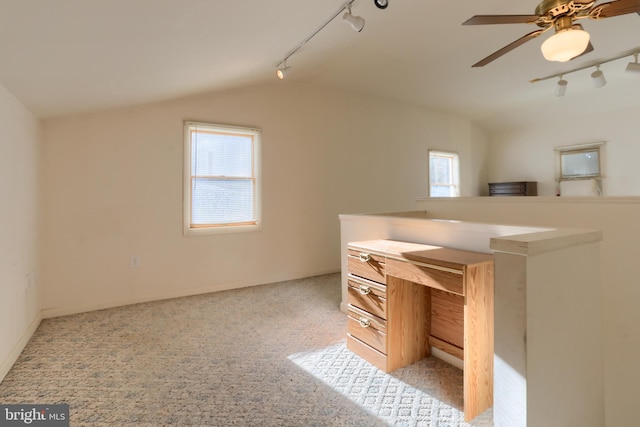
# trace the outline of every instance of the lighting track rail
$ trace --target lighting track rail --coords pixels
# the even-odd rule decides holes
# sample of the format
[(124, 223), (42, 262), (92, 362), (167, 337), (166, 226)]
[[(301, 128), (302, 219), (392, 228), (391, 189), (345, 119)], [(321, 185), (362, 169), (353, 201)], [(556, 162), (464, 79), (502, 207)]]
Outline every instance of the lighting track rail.
[(564, 96), (568, 83), (564, 78), (566, 75), (591, 68), (597, 68), (591, 75), (595, 86), (599, 88), (606, 85), (606, 80), (603, 73), (599, 68), (601, 65), (627, 57), (633, 57), (636, 59), (627, 65), (626, 71), (640, 73), (640, 65), (638, 62), (638, 56), (640, 53), (640, 47), (637, 47), (610, 58), (598, 61), (591, 62), (579, 67), (575, 68), (569, 70), (530, 80), (530, 83), (535, 83), (555, 78), (559, 78), (559, 79), (556, 89), (555, 95), (559, 97)]
[(530, 80), (530, 83), (534, 83), (570, 74), (579, 71), (590, 68), (592, 68), (627, 57), (634, 56), (640, 54), (640, 47), (630, 50), (611, 58), (606, 59), (601, 61), (593, 62), (587, 64), (583, 66), (566, 71)]
[[(362, 17), (351, 15), (351, 6), (357, 0), (347, 0), (327, 19), (314, 31), (286, 54), (276, 65), (276, 74), (279, 79), (283, 79), (290, 71), (291, 67), (287, 67), (287, 60), (296, 53), (314, 37), (321, 31), (339, 15), (344, 11), (346, 11), (343, 17), (345, 22), (349, 23), (354, 31), (361, 32), (365, 24), (365, 20)], [(388, 0), (374, 0), (374, 5), (380, 9), (386, 9), (388, 5)]]

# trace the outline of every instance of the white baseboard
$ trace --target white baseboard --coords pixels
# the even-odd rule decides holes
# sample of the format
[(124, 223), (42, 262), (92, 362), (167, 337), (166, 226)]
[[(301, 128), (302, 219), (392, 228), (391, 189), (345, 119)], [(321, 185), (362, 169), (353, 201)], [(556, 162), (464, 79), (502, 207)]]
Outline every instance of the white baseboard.
[(340, 305), (340, 309), (344, 314), (348, 313), (348, 304), (344, 302), (341, 302)]
[(42, 318), (51, 318), (93, 311), (123, 306), (142, 303), (184, 297), (242, 288), (261, 285), (302, 279), (311, 277), (337, 273), (340, 270), (333, 269), (329, 270), (324, 270), (312, 273), (308, 273), (292, 278), (270, 278), (258, 280), (241, 282), (229, 282), (203, 287), (177, 290), (173, 291), (137, 296), (105, 302), (84, 304), (73, 306), (47, 308), (42, 310)]
[(265, 279), (260, 281), (232, 282), (205, 287), (187, 289), (149, 295), (140, 296), (100, 303), (63, 307), (43, 309), (37, 314), (7, 357), (0, 364), (0, 383), (1, 383), (16, 361), (33, 335), (43, 319), (86, 312), (134, 304), (189, 296), (234, 289), (293, 280), (299, 280), (307, 277), (311, 277), (337, 273), (340, 270), (333, 269), (320, 271), (313, 274), (300, 275), (300, 277), (288, 278)]
[(151, 295), (144, 295), (121, 299), (114, 300), (106, 302), (83, 304), (79, 305), (42, 309), (42, 318), (51, 318), (88, 312), (118, 307), (142, 303), (190, 296), (240, 288), (253, 286), (258, 284), (248, 284), (226, 283), (209, 287), (188, 289), (170, 292), (159, 293)]
[(0, 383), (1, 383), (16, 361), (33, 335), (43, 319), (41, 311), (39, 312), (30, 324), (12, 350), (5, 359), (0, 364)]

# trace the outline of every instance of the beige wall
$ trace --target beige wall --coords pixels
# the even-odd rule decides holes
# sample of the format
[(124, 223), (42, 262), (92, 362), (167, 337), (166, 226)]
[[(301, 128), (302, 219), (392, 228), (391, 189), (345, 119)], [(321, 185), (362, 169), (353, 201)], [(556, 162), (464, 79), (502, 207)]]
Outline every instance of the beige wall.
[(538, 195), (551, 196), (556, 194), (556, 176), (557, 162), (554, 147), (603, 141), (607, 142), (602, 148), (602, 167), (604, 196), (640, 196), (640, 176), (637, 164), (640, 157), (640, 144), (637, 139), (640, 132), (640, 107), (626, 110), (587, 116), (578, 122), (566, 122), (561, 119), (554, 123), (541, 123), (537, 127), (507, 131), (491, 136), (490, 149), (490, 181), (538, 181)]
[(2, 379), (19, 354), (39, 322), (38, 285), (38, 180), (39, 150), (39, 126), (35, 117), (20, 104), (4, 87), (0, 85), (0, 195), (1, 199), (0, 206), (0, 380)]
[[(482, 154), (487, 143), (484, 134), (464, 119), (381, 100), (278, 82), (278, 84), (223, 93), (202, 95), (162, 103), (95, 114), (49, 120), (44, 123), (45, 155), (43, 172), (45, 181), (43, 250), (44, 316), (49, 316), (139, 301), (310, 276), (340, 270), (338, 213), (410, 209), (427, 190), (427, 152), (429, 148), (451, 149), (461, 153), (466, 172), (463, 181), (466, 195), (478, 194), (474, 184), (486, 178), (486, 163)], [(183, 119), (262, 127), (263, 221), (262, 232), (188, 237), (182, 236), (182, 123)], [(140, 256), (140, 268), (130, 268), (129, 262), (132, 255)]]
[[(606, 426), (611, 427), (621, 427), (629, 425), (636, 417), (637, 386), (640, 382), (640, 329), (640, 311), (637, 306), (640, 299), (640, 289), (637, 269), (637, 242), (640, 238), (640, 198), (560, 198), (554, 197), (520, 198), (494, 197), (490, 198), (426, 199), (418, 202), (418, 208), (427, 210), (431, 217), (504, 224), (595, 229), (602, 230), (601, 257), (603, 319)], [(549, 294), (549, 303), (554, 304), (554, 294)], [(580, 295), (576, 295), (575, 304), (581, 304)], [(571, 316), (571, 307), (567, 307), (567, 315)]]

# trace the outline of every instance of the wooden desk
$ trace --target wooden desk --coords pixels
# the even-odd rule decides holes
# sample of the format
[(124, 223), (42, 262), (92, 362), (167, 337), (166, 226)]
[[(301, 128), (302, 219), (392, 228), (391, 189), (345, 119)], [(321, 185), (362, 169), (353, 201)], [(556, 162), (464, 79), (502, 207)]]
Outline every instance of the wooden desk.
[(431, 345), (464, 361), (464, 405), (465, 421), (470, 421), (493, 404), (493, 354), (494, 350), (493, 297), (493, 255), (413, 243), (384, 240), (348, 243), (348, 324), (347, 347), (383, 371), (388, 372), (406, 366), (429, 356)]

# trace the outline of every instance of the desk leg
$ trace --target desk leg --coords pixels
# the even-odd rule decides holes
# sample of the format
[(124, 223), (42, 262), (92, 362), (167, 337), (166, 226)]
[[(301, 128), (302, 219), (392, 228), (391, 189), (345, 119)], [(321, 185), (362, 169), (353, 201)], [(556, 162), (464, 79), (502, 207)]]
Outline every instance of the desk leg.
[(487, 264), (472, 268), (467, 271), (466, 296), (464, 312), (464, 405), (465, 421), (469, 421), (476, 417), (493, 404), (493, 364), (494, 342), (494, 295), (493, 264)]
[(431, 293), (429, 288), (412, 282), (387, 275), (387, 364), (389, 372), (416, 362), (430, 355), (430, 348), (428, 340), (430, 333)]

